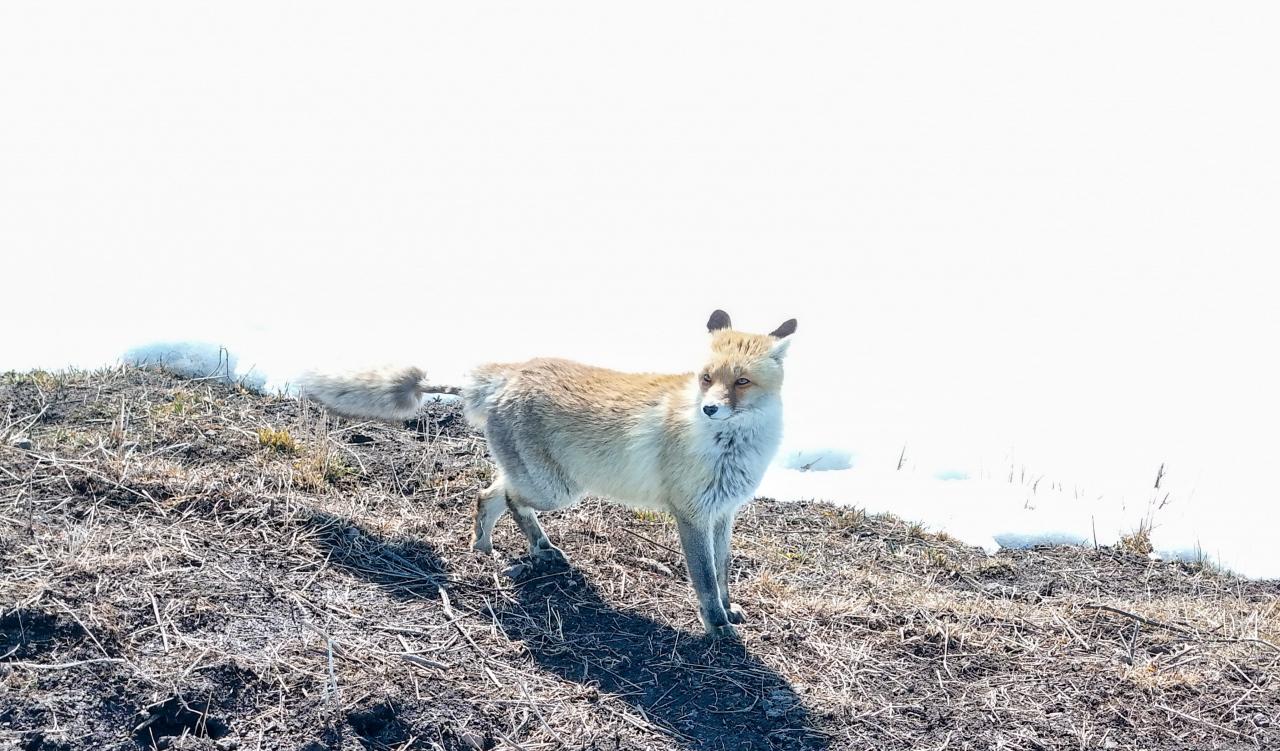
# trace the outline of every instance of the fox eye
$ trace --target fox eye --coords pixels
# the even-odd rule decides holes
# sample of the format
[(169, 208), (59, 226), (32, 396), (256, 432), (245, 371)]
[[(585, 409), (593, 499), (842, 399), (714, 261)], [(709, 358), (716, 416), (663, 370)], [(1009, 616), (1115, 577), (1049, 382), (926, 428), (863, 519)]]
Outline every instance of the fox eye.
[(711, 375), (703, 373), (701, 377), (702, 382), (709, 385), (712, 381)]
[(751, 383), (749, 379), (744, 377), (736, 379), (735, 383), (738, 386), (745, 386)]

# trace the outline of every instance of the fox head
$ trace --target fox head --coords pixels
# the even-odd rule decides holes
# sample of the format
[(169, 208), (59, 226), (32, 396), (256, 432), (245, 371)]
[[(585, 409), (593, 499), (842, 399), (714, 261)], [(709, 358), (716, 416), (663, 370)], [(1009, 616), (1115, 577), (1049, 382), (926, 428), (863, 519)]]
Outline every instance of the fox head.
[(713, 421), (728, 420), (758, 412), (764, 407), (776, 405), (783, 379), (782, 363), (790, 342), (786, 338), (796, 330), (797, 321), (791, 318), (769, 334), (753, 334), (733, 330), (729, 314), (717, 309), (706, 324), (711, 336), (711, 350), (709, 360), (696, 375), (700, 389), (697, 407), (702, 416)]

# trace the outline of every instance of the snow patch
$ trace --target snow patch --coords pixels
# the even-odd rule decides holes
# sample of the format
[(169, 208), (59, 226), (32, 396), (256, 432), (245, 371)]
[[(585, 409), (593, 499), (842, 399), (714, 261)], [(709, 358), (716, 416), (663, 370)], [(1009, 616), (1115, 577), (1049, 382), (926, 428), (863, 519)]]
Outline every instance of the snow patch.
[(124, 363), (142, 367), (161, 369), (182, 377), (203, 380), (212, 380), (228, 383), (237, 383), (249, 389), (262, 392), (266, 384), (266, 376), (252, 367), (240, 369), (237, 357), (222, 345), (203, 341), (162, 341), (131, 348), (120, 358)]
[(780, 460), (783, 466), (789, 469), (801, 471), (826, 471), (851, 469), (854, 462), (854, 455), (850, 451), (831, 448), (819, 448), (821, 449), (797, 450), (785, 452)]

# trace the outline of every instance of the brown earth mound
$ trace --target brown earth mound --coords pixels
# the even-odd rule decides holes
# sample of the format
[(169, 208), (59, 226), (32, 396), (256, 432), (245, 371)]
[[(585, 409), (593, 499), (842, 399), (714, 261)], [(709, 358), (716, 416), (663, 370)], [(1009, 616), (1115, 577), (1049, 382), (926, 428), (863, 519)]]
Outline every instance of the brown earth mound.
[(412, 425), (388, 426), (335, 420), (313, 405), (134, 369), (89, 374), (9, 374), (0, 384), (0, 747), (39, 751), (67, 749), (953, 749), (1161, 749), (1280, 748), (1280, 583), (1250, 581), (1114, 549), (1042, 548), (989, 556), (906, 522), (822, 504), (757, 501), (744, 512), (735, 534), (734, 588), (749, 617), (740, 644), (711, 643), (702, 637), (671, 520), (594, 502), (546, 519), (549, 534), (570, 556), (572, 568), (535, 567), (509, 521), (499, 525), (496, 558), (472, 553), (467, 546), (473, 496), (490, 472), (484, 445), (450, 405), (433, 405)]

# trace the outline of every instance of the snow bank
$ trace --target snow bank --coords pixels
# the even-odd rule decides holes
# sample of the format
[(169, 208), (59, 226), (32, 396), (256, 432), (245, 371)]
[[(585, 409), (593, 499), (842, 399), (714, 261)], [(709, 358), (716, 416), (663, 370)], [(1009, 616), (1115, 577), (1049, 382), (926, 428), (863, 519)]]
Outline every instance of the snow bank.
[(785, 500), (817, 500), (858, 507), (872, 513), (892, 513), (991, 552), (1004, 548), (1024, 548), (1042, 544), (1113, 545), (1123, 536), (1148, 527), (1156, 557), (1194, 562), (1206, 562), (1252, 578), (1280, 578), (1280, 546), (1275, 546), (1273, 526), (1258, 523), (1246, 504), (1229, 497), (1210, 507), (1184, 499), (1161, 506), (1159, 493), (1140, 491), (1128, 498), (1117, 494), (1089, 495), (1006, 480), (962, 478), (957, 472), (922, 473), (910, 470), (854, 468), (831, 471), (796, 470), (793, 456), (810, 457), (808, 452), (796, 450), (769, 469), (758, 495)]

